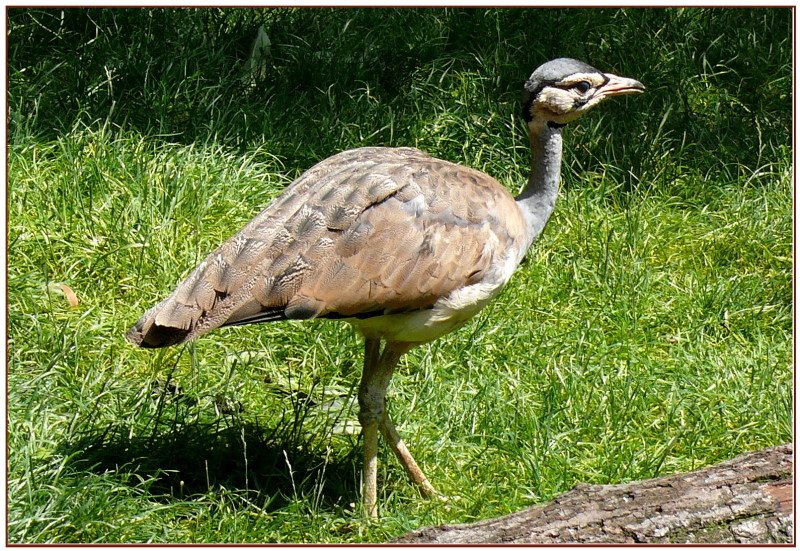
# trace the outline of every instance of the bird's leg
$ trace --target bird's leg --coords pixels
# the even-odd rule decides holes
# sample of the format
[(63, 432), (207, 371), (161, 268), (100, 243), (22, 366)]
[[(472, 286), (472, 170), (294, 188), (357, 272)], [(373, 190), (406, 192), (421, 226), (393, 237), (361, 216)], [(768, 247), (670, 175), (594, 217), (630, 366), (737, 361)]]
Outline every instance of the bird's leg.
[(362, 427), (364, 438), (364, 461), (362, 498), (365, 511), (371, 517), (377, 517), (377, 468), (378, 434), (386, 419), (385, 396), (395, 367), (400, 358), (412, 346), (402, 343), (387, 343), (381, 353), (380, 348), (380, 340), (376, 338), (366, 338), (364, 368), (358, 394), (359, 410), (359, 421)]
[(359, 389), (359, 421), (361, 425), (364, 438), (364, 453), (362, 499), (365, 512), (371, 517), (377, 517), (377, 464), (378, 442), (378, 421), (374, 411), (372, 411), (375, 401), (372, 395), (371, 381), (378, 368), (378, 364), (380, 357), (380, 339), (365, 338), (365, 347), (364, 366)]
[(403, 441), (391, 420), (388, 412), (385, 412), (379, 426), (381, 433), (390, 444), (393, 451), (406, 471), (409, 477), (419, 488), (423, 495), (427, 497), (431, 497), (437, 494), (435, 489), (419, 467)]

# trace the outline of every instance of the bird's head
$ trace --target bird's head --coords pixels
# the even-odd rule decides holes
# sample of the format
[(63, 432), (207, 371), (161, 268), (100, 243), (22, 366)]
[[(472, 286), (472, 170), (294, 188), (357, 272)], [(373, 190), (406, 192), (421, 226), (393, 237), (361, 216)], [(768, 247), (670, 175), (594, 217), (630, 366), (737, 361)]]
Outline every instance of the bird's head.
[(570, 58), (559, 58), (548, 62), (537, 68), (525, 84), (522, 104), (523, 116), (529, 127), (545, 124), (552, 126), (562, 126), (578, 118), (608, 97), (626, 94), (643, 92), (645, 88), (639, 81), (602, 72), (585, 63)]

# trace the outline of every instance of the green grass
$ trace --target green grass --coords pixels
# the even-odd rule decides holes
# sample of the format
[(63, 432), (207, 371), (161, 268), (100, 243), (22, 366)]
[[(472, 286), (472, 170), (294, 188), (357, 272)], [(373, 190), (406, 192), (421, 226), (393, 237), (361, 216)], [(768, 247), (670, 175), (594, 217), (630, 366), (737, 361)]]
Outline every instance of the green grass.
[[(141, 542), (380, 542), (425, 525), (482, 520), (547, 500), (580, 483), (617, 483), (689, 470), (792, 439), (792, 288), (791, 21), (789, 10), (78, 10), (16, 10), (10, 13), (8, 228), (8, 539), (12, 543)], [(516, 192), (527, 176), (526, 142), (517, 117), (519, 85), (538, 62), (556, 55), (573, 55), (646, 83), (649, 93), (608, 103), (567, 131), (562, 198), (547, 230), (502, 295), (465, 328), (406, 355), (390, 389), (390, 409), (417, 460), (448, 502), (422, 500), (388, 450), (380, 449), (381, 520), (367, 521), (359, 507), (360, 445), (353, 395), (360, 372), (362, 342), (347, 325), (333, 322), (285, 323), (220, 330), (186, 346), (158, 351), (136, 350), (124, 341), (124, 331), (210, 251), (269, 203), (299, 172), (334, 151), (362, 145), (412, 145), (486, 171)], [(243, 87), (239, 68), (256, 25), (264, 23), (274, 43), (270, 77), (253, 88)], [(73, 310), (53, 283), (69, 284), (81, 302)], [(565, 30), (561, 39), (540, 31), (558, 24)], [(640, 32), (662, 40), (632, 40)], [(36, 55), (47, 44), (51, 57)]]

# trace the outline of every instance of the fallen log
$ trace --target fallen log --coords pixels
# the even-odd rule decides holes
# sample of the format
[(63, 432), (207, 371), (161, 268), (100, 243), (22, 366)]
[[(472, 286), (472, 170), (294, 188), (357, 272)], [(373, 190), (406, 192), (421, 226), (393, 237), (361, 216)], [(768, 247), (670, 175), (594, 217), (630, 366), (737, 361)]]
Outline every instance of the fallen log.
[(550, 502), (499, 518), (468, 524), (431, 527), (406, 534), (392, 543), (502, 544), (609, 543), (793, 543), (793, 450), (791, 444), (741, 455), (731, 460), (697, 471), (619, 485), (595, 485), (581, 484)]

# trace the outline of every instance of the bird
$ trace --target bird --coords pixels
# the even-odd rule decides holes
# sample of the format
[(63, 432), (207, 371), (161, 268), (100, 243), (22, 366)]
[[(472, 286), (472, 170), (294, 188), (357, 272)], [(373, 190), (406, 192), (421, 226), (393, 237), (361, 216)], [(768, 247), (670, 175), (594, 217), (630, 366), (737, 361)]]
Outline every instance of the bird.
[(646, 88), (639, 81), (606, 73), (576, 59), (558, 58), (540, 65), (524, 84), (521, 104), (531, 149), (531, 168), (528, 182), (516, 198), (491, 175), (406, 147), (360, 147), (335, 154), (304, 172), (236, 234), (208, 255), (170, 295), (143, 314), (125, 337), (141, 348), (157, 348), (183, 343), (221, 327), (286, 320), (334, 319), (349, 322), (364, 338), (364, 364), (357, 395), (363, 440), (362, 505), (366, 516), (378, 517), (377, 462), (380, 433), (423, 496), (438, 495), (400, 436), (388, 413), (386, 395), (394, 370), (404, 353), (461, 327), (501, 292), (551, 217), (559, 193), (563, 127), (578, 118), (609, 97), (642, 92)]

